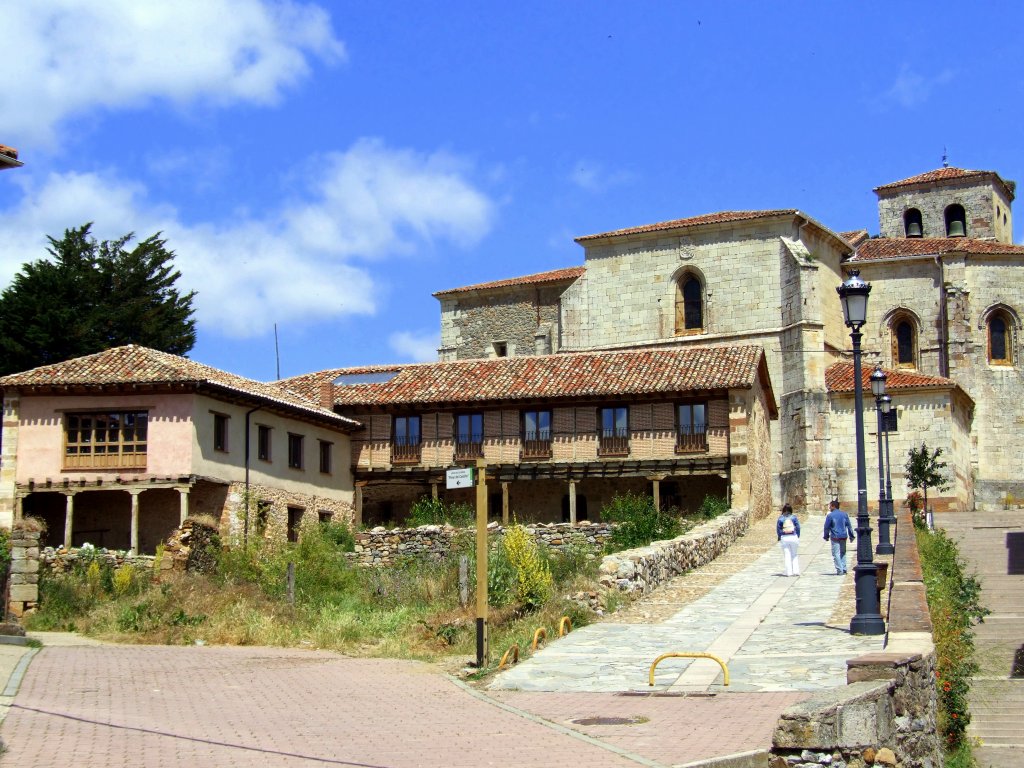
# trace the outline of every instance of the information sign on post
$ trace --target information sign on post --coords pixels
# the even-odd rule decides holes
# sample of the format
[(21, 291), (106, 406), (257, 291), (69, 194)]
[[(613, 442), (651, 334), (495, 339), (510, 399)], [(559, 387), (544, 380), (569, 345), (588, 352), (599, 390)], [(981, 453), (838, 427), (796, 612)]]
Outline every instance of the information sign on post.
[(449, 469), (446, 472), (446, 489), (469, 488), (474, 485), (474, 471), (472, 467)]
[(487, 625), (488, 605), (487, 522), (488, 524), (487, 505), (486, 470), (484, 460), (477, 459), (476, 526), (476, 541), (477, 573), (476, 584), (477, 606), (476, 626), (477, 632), (477, 668), (486, 666), (489, 654), (489, 641)]

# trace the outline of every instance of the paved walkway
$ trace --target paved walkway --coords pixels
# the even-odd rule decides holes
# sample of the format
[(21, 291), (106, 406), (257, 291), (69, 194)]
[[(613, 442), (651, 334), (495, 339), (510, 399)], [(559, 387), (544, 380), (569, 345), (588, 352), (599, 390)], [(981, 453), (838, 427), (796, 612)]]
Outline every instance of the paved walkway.
[(767, 550), (745, 568), (659, 624), (623, 624), (607, 621), (579, 629), (501, 675), (490, 685), (493, 690), (600, 692), (648, 692), (648, 670), (653, 660), (663, 653), (674, 651), (713, 653), (727, 663), (731, 680), (726, 688), (720, 667), (712, 660), (666, 659), (656, 668), (655, 689), (686, 693), (729, 692), (809, 692), (846, 685), (846, 659), (883, 649), (884, 637), (853, 636), (848, 632), (849, 616), (841, 623), (830, 623), (843, 586), (852, 581), (855, 551), (849, 550), (850, 574), (836, 577), (829, 547), (821, 538), (823, 517), (812, 517), (804, 522), (800, 550), (802, 576), (787, 579), (782, 573), (782, 554), (776, 546)]
[[(622, 613), (626, 623), (610, 621), (577, 630), (497, 679), (494, 690), (482, 693), (442, 675), (429, 665), (385, 659), (352, 659), (325, 652), (266, 648), (84, 645), (72, 636), (45, 636), (43, 649), (0, 650), (0, 683), (8, 681), (0, 701), (9, 705), (0, 733), (9, 750), (1, 759), (5, 765), (66, 766), (70, 754), (82, 765), (174, 767), (347, 765), (364, 767), (577, 765), (600, 766), (696, 766), (713, 759), (767, 748), (780, 712), (820, 688), (845, 685), (845, 659), (882, 648), (882, 638), (851, 637), (847, 631), (851, 610), (843, 610), (853, 577), (835, 577), (827, 548), (820, 539), (821, 517), (808, 520), (801, 547), (802, 577), (781, 577), (782, 559), (768, 521), (761, 521), (716, 564), (678, 579)], [(660, 665), (654, 690), (646, 685), (650, 660), (665, 650), (707, 650), (728, 660), (732, 685), (723, 687), (719, 667), (712, 661), (667, 660)]]

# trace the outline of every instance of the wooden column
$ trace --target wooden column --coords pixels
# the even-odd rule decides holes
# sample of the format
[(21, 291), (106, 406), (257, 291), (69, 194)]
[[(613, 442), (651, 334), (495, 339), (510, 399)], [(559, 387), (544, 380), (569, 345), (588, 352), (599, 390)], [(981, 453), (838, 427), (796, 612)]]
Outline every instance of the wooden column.
[(439, 498), (439, 486), (437, 482), (431, 482), (431, 496), (434, 501), (437, 501)]
[(652, 479), (652, 489), (653, 501), (655, 510), (659, 511), (661, 510), (660, 495), (660, 479)]
[(502, 525), (508, 526), (510, 514), (509, 493), (509, 482), (501, 482), (502, 494)]
[(569, 522), (575, 526), (577, 519), (576, 490), (576, 480), (569, 480)]
[(356, 531), (362, 526), (363, 518), (363, 501), (365, 481), (355, 483), (354, 496), (354, 514), (353, 527)]
[(139, 495), (142, 491), (134, 489), (129, 491), (131, 498), (131, 535), (130, 550), (131, 554), (136, 555), (139, 553)]
[(72, 545), (73, 522), (74, 510), (74, 493), (66, 493), (66, 509), (64, 533), (64, 547), (69, 550)]
[(188, 515), (189, 511), (189, 488), (178, 488), (180, 509), (180, 524), (184, 522)]

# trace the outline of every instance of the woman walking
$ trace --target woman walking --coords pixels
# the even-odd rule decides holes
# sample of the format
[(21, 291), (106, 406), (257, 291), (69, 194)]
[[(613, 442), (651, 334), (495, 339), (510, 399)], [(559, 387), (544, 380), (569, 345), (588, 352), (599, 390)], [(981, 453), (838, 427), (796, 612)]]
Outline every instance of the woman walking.
[(776, 531), (783, 550), (785, 575), (787, 577), (800, 575), (800, 569), (798, 551), (800, 528), (799, 521), (793, 511), (791, 505), (787, 503), (782, 508), (782, 512), (777, 521)]

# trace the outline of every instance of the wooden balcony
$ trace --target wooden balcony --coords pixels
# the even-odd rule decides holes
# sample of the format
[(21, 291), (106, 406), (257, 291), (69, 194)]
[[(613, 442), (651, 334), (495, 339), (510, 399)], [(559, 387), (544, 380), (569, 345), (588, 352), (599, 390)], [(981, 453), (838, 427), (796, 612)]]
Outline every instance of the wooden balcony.
[(675, 449), (675, 453), (699, 453), (708, 451), (707, 435), (706, 430), (702, 428), (694, 431), (686, 430), (681, 430), (677, 431), (677, 437)]
[(522, 442), (522, 459), (547, 459), (552, 457), (552, 442), (550, 437), (541, 439), (524, 439)]
[(394, 442), (391, 447), (391, 460), (393, 464), (419, 464), (421, 461), (421, 442), (408, 443)]
[(599, 437), (598, 454), (601, 456), (628, 456), (629, 452), (629, 438), (628, 433), (624, 430), (604, 430), (599, 432)]
[(472, 460), (483, 457), (483, 442), (482, 435), (457, 435), (454, 447), (454, 459), (457, 461), (463, 461)]

